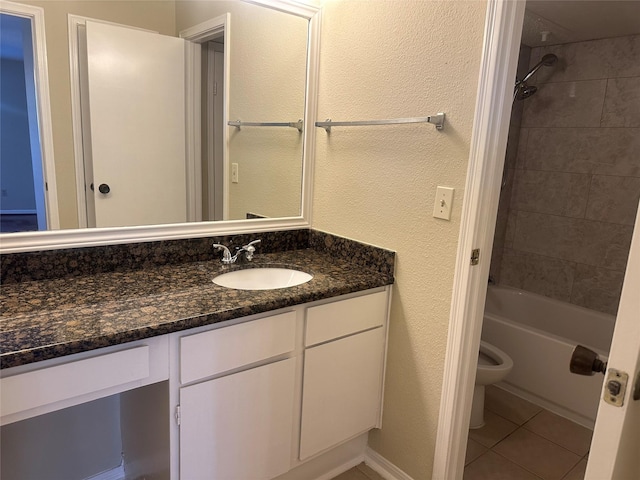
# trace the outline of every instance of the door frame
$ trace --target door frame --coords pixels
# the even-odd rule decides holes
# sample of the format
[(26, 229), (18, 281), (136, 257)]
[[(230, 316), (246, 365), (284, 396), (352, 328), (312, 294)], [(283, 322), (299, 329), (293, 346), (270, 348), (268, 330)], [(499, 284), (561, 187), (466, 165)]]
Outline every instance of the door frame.
[[(526, 2), (509, 0), (489, 0), (487, 6), (482, 57), (465, 190), (454, 280), (434, 461), (432, 478), (462, 479), (472, 400), (493, 240), (512, 103), (512, 92), (516, 71)], [(473, 249), (480, 249), (479, 263), (473, 267), (470, 261)]]
[[(226, 126), (229, 119), (230, 67), (230, 41), (231, 15), (226, 13), (184, 30), (179, 33), (179, 37), (187, 41), (186, 52), (186, 102), (187, 172), (188, 178), (187, 184), (194, 187), (194, 195), (188, 195), (189, 201), (188, 212), (195, 212), (197, 219), (202, 220), (202, 184), (199, 173), (202, 167), (201, 128), (202, 123), (201, 110), (202, 105), (201, 96), (202, 78), (201, 45), (223, 34), (224, 38), (223, 67), (222, 118), (222, 141), (223, 145), (222, 158), (222, 182), (223, 220), (229, 220), (229, 186), (227, 180), (229, 176), (229, 154), (228, 150), (229, 136), (229, 130)], [(197, 172), (198, 181), (192, 184), (193, 176)], [(208, 172), (211, 176), (211, 166)], [(208, 140), (207, 145), (212, 144)]]
[[(47, 230), (55, 230), (60, 228), (55, 170), (52, 125), (47, 57), (44, 11), (42, 8), (0, 0), (0, 13), (16, 16), (29, 19), (31, 23), (33, 56), (33, 80), (35, 89), (36, 101), (35, 109), (37, 118), (37, 132), (33, 132), (30, 119), (30, 135), (37, 135), (40, 145), (40, 159), (37, 159), (39, 166), (34, 163), (34, 185), (36, 189), (36, 197), (43, 191), (46, 214), (46, 223)], [(37, 165), (42, 173), (41, 182), (35, 182), (35, 172)], [(38, 210), (38, 224), (41, 224), (41, 212)], [(36, 163), (36, 159), (32, 157), (32, 161)]]

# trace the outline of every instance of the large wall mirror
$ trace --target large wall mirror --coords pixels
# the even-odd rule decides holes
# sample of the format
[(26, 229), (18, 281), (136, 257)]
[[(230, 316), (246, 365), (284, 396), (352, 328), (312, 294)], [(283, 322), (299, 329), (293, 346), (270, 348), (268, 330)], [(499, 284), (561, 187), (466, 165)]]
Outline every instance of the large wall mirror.
[[(10, 252), (244, 232), (308, 226), (314, 129), (319, 26), (319, 9), (290, 0), (84, 0), (22, 0), (23, 8), (1, 0), (3, 32), (13, 29), (14, 40), (2, 37), (2, 66), (19, 64), (24, 77), (33, 76), (33, 88), (42, 87), (44, 77), (37, 77), (48, 70), (49, 109), (34, 100), (36, 119), (24, 140), (26, 153), (20, 153), (16, 135), (3, 131), (1, 212), (4, 224), (0, 236), (0, 250)], [(31, 186), (35, 200), (14, 207), (11, 196), (26, 189), (17, 187), (16, 159), (27, 165), (24, 184)], [(3, 125), (14, 125), (15, 109), (3, 113)], [(40, 34), (46, 41), (46, 56), (38, 42)]]

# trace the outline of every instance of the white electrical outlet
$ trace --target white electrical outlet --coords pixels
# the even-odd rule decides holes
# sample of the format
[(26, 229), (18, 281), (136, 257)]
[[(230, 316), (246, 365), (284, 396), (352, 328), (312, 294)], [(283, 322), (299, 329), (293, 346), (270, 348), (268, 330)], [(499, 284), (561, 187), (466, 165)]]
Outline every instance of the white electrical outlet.
[(232, 183), (239, 183), (239, 174), (238, 163), (232, 163), (231, 166), (231, 179)]
[(454, 190), (453, 188), (438, 186), (436, 193), (433, 214), (434, 218), (439, 218), (447, 220), (450, 220), (451, 214), (452, 202)]

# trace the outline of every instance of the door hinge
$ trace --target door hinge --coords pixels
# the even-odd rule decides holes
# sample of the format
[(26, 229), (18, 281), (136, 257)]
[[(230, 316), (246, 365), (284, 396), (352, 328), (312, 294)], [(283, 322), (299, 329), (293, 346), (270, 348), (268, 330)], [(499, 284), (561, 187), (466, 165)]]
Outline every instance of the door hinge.
[(479, 248), (475, 248), (477, 249), (473, 249), (471, 255), (471, 265), (473, 266), (478, 265), (479, 262), (480, 250)]
[(604, 401), (612, 405), (620, 407), (623, 406), (626, 389), (628, 381), (628, 374), (614, 369), (608, 369), (603, 396)]
[(176, 405), (174, 417), (178, 426), (181, 425), (181, 414), (180, 405)]
[(217, 95), (218, 88), (218, 84), (219, 83), (215, 82), (213, 84), (213, 94), (214, 96)]

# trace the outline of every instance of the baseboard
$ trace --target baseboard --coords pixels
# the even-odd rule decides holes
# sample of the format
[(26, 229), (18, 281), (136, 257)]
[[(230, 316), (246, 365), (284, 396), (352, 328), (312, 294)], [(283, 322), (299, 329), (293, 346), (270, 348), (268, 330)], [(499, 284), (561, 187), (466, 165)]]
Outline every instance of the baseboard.
[(569, 420), (591, 430), (594, 430), (595, 419), (589, 418), (574, 411), (563, 407), (553, 402), (511, 384), (502, 381), (494, 385), (494, 386), (501, 389), (541, 407), (553, 413)]
[(124, 465), (122, 462), (120, 465), (114, 468), (100, 473), (87, 478), (86, 480), (125, 480), (125, 474)]
[(364, 463), (380, 475), (387, 480), (414, 480), (410, 476), (397, 467), (378, 453), (373, 450), (370, 447), (366, 447)]

